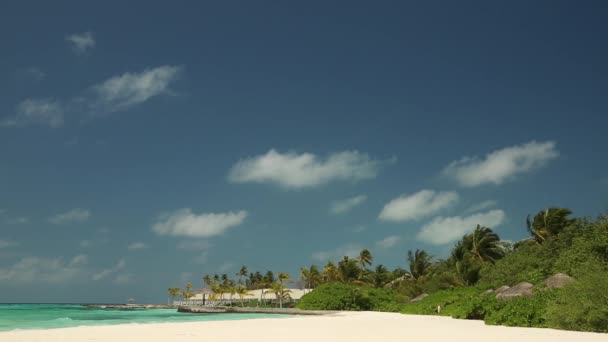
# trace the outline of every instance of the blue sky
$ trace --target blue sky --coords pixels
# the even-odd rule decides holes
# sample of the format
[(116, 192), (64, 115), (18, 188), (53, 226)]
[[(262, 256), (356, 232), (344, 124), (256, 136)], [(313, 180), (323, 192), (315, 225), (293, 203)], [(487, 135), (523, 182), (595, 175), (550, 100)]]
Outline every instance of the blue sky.
[(447, 255), (454, 241), (479, 223), (491, 226), (506, 240), (525, 238), (525, 216), (548, 206), (566, 206), (578, 216), (595, 216), (608, 208), (607, 110), (608, 66), (606, 7), (601, 1), (440, 2), (368, 1), (287, 3), (265, 1), (171, 2), (57, 2), (4, 1), (0, 6), (0, 156), (0, 302), (43, 302), (119, 301), (133, 297), (142, 302), (164, 302), (166, 289), (192, 280), (199, 285), (202, 273), (234, 273), (243, 263), (253, 270), (287, 271), (297, 278), (300, 266), (323, 263), (366, 247), (372, 250), (377, 263), (404, 268), (407, 249), (424, 248), (439, 258)]

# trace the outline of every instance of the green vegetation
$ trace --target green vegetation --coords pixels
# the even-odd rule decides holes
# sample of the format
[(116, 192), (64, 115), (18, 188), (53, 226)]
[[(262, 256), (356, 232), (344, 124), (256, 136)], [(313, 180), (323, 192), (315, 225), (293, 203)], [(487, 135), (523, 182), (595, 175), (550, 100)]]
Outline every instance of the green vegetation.
[[(339, 262), (329, 261), (321, 268), (316, 265), (301, 268), (301, 286), (315, 290), (303, 296), (297, 307), (307, 310), (366, 310), (400, 312), (407, 314), (446, 315), (454, 318), (483, 320), (488, 324), (533, 327), (548, 327), (573, 330), (608, 332), (608, 216), (600, 216), (595, 219), (570, 217), (571, 211), (564, 208), (548, 208), (527, 219), (525, 229), (530, 233), (530, 238), (514, 243), (503, 241), (491, 228), (478, 226), (456, 243), (447, 259), (439, 260), (423, 250), (408, 251), (403, 261), (407, 269), (397, 268), (391, 271), (382, 264), (373, 265), (374, 259), (371, 252), (365, 248), (354, 258), (345, 255)], [(270, 270), (263, 275), (259, 272), (248, 274), (245, 266), (237, 274), (240, 285), (245, 277), (243, 290), (225, 275), (204, 276), (203, 280), (221, 300), (225, 293), (240, 293), (248, 289), (270, 288), (277, 297), (279, 307), (289, 298), (289, 291), (285, 285), (289, 278), (287, 274), (279, 273), (277, 278)], [(520, 296), (506, 300), (498, 300), (493, 290), (505, 285), (513, 286), (521, 282), (534, 284), (531, 297)], [(545, 285), (544, 280), (557, 273), (564, 273), (573, 277), (575, 281), (556, 290)], [(241, 296), (241, 305), (263, 305), (267, 302), (263, 294), (259, 301), (244, 302)], [(183, 292), (188, 295), (189, 289)]]
[[(339, 283), (341, 282), (334, 282), (321, 285), (316, 289), (303, 297), (297, 307), (306, 310), (336, 310), (359, 311), (398, 311), (396, 305), (399, 293), (391, 289), (380, 289), (367, 286)], [(394, 306), (396, 310), (388, 310)]]

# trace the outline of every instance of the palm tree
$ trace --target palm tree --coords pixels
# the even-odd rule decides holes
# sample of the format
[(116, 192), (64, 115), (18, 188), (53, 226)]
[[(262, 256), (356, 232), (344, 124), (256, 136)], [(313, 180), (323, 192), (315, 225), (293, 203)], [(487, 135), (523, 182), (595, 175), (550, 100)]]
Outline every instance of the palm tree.
[(207, 274), (205, 274), (202, 278), (203, 282), (208, 286), (212, 286), (211, 285), (213, 281), (211, 277)]
[(429, 255), (426, 251), (417, 249), (414, 253), (410, 249), (408, 252), (408, 261), (410, 270), (409, 273), (413, 279), (417, 282), (423, 279), (429, 272), (431, 268), (432, 264), (432, 260), (433, 256)]
[(321, 274), (321, 277), (324, 282), (332, 282), (337, 280), (338, 278), (338, 274), (337, 269), (333, 262), (329, 261), (328, 261), (326, 265), (325, 265)]
[(187, 300), (188, 299), (192, 297), (191, 292), (193, 286), (191, 282), (188, 282), (186, 285)]
[(361, 250), (359, 255), (357, 258), (357, 260), (362, 270), (365, 270), (367, 265), (371, 266), (373, 261), (373, 257), (371, 253), (368, 249), (364, 249), (362, 250)]
[(281, 284), (282, 284), (290, 279), (290, 275), (284, 272), (279, 272), (277, 278)]
[(310, 268), (302, 267), (301, 270), (301, 279), (303, 283), (305, 289), (313, 289), (318, 285), (321, 280), (321, 274), (318, 269), (317, 265), (311, 265)]
[(375, 271), (373, 274), (373, 283), (376, 288), (378, 288), (382, 287), (386, 283), (386, 279), (390, 276), (390, 274), (385, 266), (381, 264), (380, 264), (375, 267)]
[(247, 267), (244, 264), (236, 274), (239, 278), (239, 279), (238, 283), (242, 285), (242, 277), (246, 277), (248, 273)]
[(221, 285), (220, 285), (213, 283), (211, 286), (211, 290), (214, 294), (215, 295), (214, 298), (216, 299), (220, 299), (218, 300), (223, 301), (224, 287)]
[(173, 304), (175, 297), (180, 294), (181, 289), (179, 288), (168, 288), (168, 292), (170, 299), (171, 304)]
[(303, 284), (304, 288), (304, 291), (308, 288), (311, 281), (311, 276), (310, 269), (306, 267), (301, 267), (300, 271), (301, 273), (301, 280)]
[(346, 283), (354, 280), (359, 279), (361, 271), (359, 267), (356, 259), (352, 259), (345, 255), (343, 259), (338, 264), (338, 279), (342, 282)]
[(290, 296), (291, 290), (284, 287), (283, 282), (273, 283), (270, 292), (274, 293), (276, 297), (279, 301), (279, 307), (282, 308), (283, 301), (290, 298)]
[(499, 236), (489, 228), (477, 225), (476, 229), (471, 233), (467, 235), (463, 238), (463, 246), (474, 258), (483, 263), (488, 262), (493, 263), (504, 256), (504, 251), (501, 245)]
[(568, 217), (572, 212), (570, 209), (553, 207), (537, 213), (531, 221), (529, 214), (526, 221), (527, 225), (527, 229), (534, 239), (539, 243), (543, 243), (548, 238), (556, 235), (573, 222), (574, 220)]
[(246, 287), (242, 286), (238, 286), (236, 289), (236, 293), (239, 297), (241, 304), (242, 307), (244, 307), (244, 303), (243, 298), (246, 296), (251, 296), (251, 294), (247, 289)]

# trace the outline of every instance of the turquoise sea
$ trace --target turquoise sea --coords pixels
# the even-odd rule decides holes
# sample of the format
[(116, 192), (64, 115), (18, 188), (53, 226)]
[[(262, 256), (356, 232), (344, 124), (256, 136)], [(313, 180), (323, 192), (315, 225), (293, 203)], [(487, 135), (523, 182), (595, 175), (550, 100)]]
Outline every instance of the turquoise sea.
[(90, 308), (75, 304), (0, 304), (0, 331), (5, 331), (17, 329), (47, 329), (79, 326), (106, 325), (137, 323), (187, 322), (200, 321), (233, 320), (287, 317), (282, 315), (254, 314), (195, 314), (179, 313), (174, 309), (132, 309), (127, 310)]

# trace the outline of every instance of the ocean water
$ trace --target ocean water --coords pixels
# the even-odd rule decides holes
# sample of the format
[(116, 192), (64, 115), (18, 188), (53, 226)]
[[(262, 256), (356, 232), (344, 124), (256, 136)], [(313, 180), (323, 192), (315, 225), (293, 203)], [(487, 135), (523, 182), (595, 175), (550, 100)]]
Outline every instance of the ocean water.
[(17, 329), (47, 329), (80, 326), (107, 325), (138, 323), (188, 322), (201, 321), (234, 320), (265, 318), (271, 318), (287, 317), (283, 315), (255, 314), (197, 314), (179, 313), (174, 309), (135, 309), (131, 310), (105, 309), (90, 308), (79, 305), (69, 304), (0, 304), (0, 331), (5, 331)]

